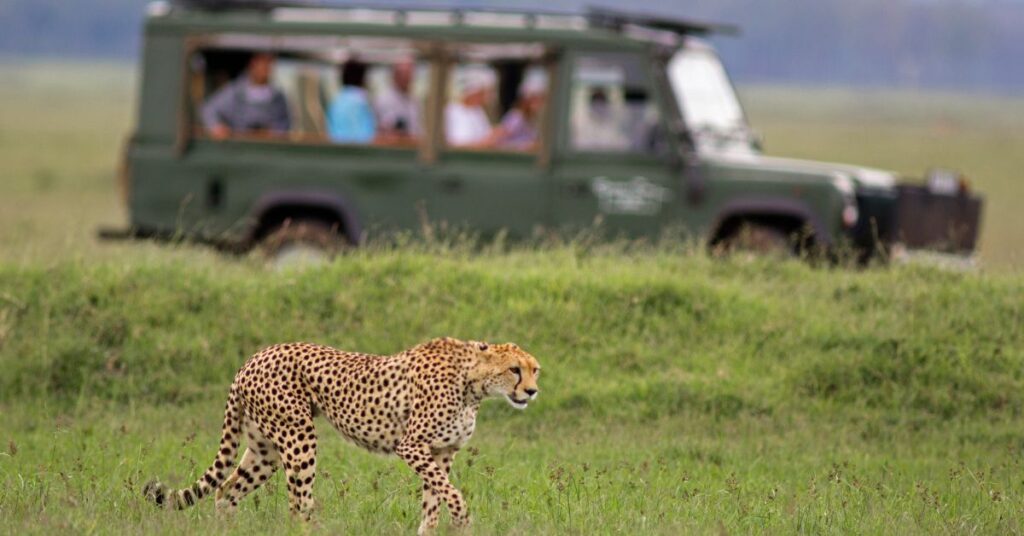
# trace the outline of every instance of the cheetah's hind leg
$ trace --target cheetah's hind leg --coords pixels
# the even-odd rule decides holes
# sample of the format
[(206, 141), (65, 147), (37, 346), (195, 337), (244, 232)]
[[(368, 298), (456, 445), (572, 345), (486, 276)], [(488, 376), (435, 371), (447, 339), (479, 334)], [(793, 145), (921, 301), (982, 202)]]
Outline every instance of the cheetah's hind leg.
[(247, 418), (244, 424), (244, 429), (248, 438), (248, 446), (239, 464), (233, 472), (217, 490), (215, 502), (218, 512), (230, 514), (236, 510), (238, 505), (245, 496), (257, 489), (271, 477), (279, 467), (281, 458), (277, 447)]

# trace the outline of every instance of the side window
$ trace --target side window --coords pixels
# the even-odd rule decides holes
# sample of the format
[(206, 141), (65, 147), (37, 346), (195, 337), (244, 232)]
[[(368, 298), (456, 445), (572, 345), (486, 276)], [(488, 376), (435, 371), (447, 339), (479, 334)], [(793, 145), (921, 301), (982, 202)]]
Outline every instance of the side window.
[(518, 152), (535, 152), (540, 138), (541, 117), (548, 97), (547, 69), (540, 60), (544, 50), (537, 46), (526, 45), (499, 47), (480, 45), (468, 45), (457, 53), (457, 60), (449, 72), (443, 119), (446, 146), (451, 149), (464, 150), (494, 150)]
[(425, 133), (424, 114), (426, 100), (429, 89), (430, 67), (427, 61), (418, 59), (411, 55), (406, 55), (389, 62), (376, 64), (369, 72), (368, 83), (369, 92), (373, 97), (374, 108), (377, 118), (377, 136), (375, 142), (379, 144), (401, 145), (406, 144), (415, 145)]
[(354, 52), (337, 67), (337, 77), (325, 84), (328, 97), (324, 110), (326, 137), (334, 143), (415, 147), (424, 132), (423, 110), (429, 83), (429, 66), (424, 62), (419, 62), (411, 55), (376, 59), (371, 55), (362, 56)]
[(192, 82), (190, 86), (190, 94), (199, 133), (216, 140), (245, 137), (260, 138), (284, 138), (292, 131), (292, 114), (288, 100), (275, 81), (277, 54), (268, 50), (217, 49), (200, 51), (191, 59)]
[[(190, 64), (192, 80), (189, 89), (197, 135), (217, 140), (232, 139), (268, 139), (301, 143), (326, 143), (415, 147), (423, 133), (423, 109), (428, 86), (429, 70), (427, 62), (419, 60), (413, 43), (393, 39), (351, 38), (286, 37), (270, 41), (264, 36), (226, 35), (215, 39), (222, 47), (201, 50), (194, 55)], [(267, 47), (244, 48), (238, 45), (265, 42)]]
[(479, 149), (488, 148), (494, 145), (491, 132), (495, 129), (494, 118), (499, 112), (497, 102), (497, 71), (485, 63), (461, 63), (452, 67), (449, 77), (450, 82), (444, 112), (444, 126), (446, 146), (454, 148), (472, 148)]
[(651, 84), (645, 60), (642, 56), (625, 53), (596, 53), (579, 56), (573, 67), (570, 113), (570, 148), (582, 152), (613, 152), (643, 154), (654, 154), (660, 151), (661, 137), (658, 132), (658, 111), (651, 92)]

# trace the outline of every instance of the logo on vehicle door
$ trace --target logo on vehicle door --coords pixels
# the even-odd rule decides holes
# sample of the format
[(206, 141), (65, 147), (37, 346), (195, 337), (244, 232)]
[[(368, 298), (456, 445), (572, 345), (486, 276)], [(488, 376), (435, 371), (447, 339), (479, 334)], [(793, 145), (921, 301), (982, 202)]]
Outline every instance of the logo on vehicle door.
[(671, 190), (655, 183), (643, 176), (634, 176), (630, 181), (614, 181), (603, 176), (592, 179), (592, 189), (598, 200), (600, 212), (609, 214), (654, 215), (660, 212), (662, 205), (671, 199)]

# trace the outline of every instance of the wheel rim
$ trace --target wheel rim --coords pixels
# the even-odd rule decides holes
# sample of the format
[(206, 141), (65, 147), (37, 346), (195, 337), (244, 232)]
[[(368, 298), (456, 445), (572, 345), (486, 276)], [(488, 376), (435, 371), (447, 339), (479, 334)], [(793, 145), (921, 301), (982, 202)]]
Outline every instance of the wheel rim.
[(310, 267), (326, 264), (330, 259), (329, 253), (319, 246), (303, 242), (290, 242), (282, 245), (275, 251), (270, 260), (271, 264), (275, 269), (280, 270)]

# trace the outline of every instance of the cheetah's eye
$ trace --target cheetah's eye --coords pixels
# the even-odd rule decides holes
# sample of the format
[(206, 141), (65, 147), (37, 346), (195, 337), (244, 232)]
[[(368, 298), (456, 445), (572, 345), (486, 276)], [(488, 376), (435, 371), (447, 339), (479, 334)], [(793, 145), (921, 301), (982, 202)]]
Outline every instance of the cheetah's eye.
[(521, 371), (519, 367), (511, 367), (510, 370), (513, 373), (517, 375), (520, 375)]

